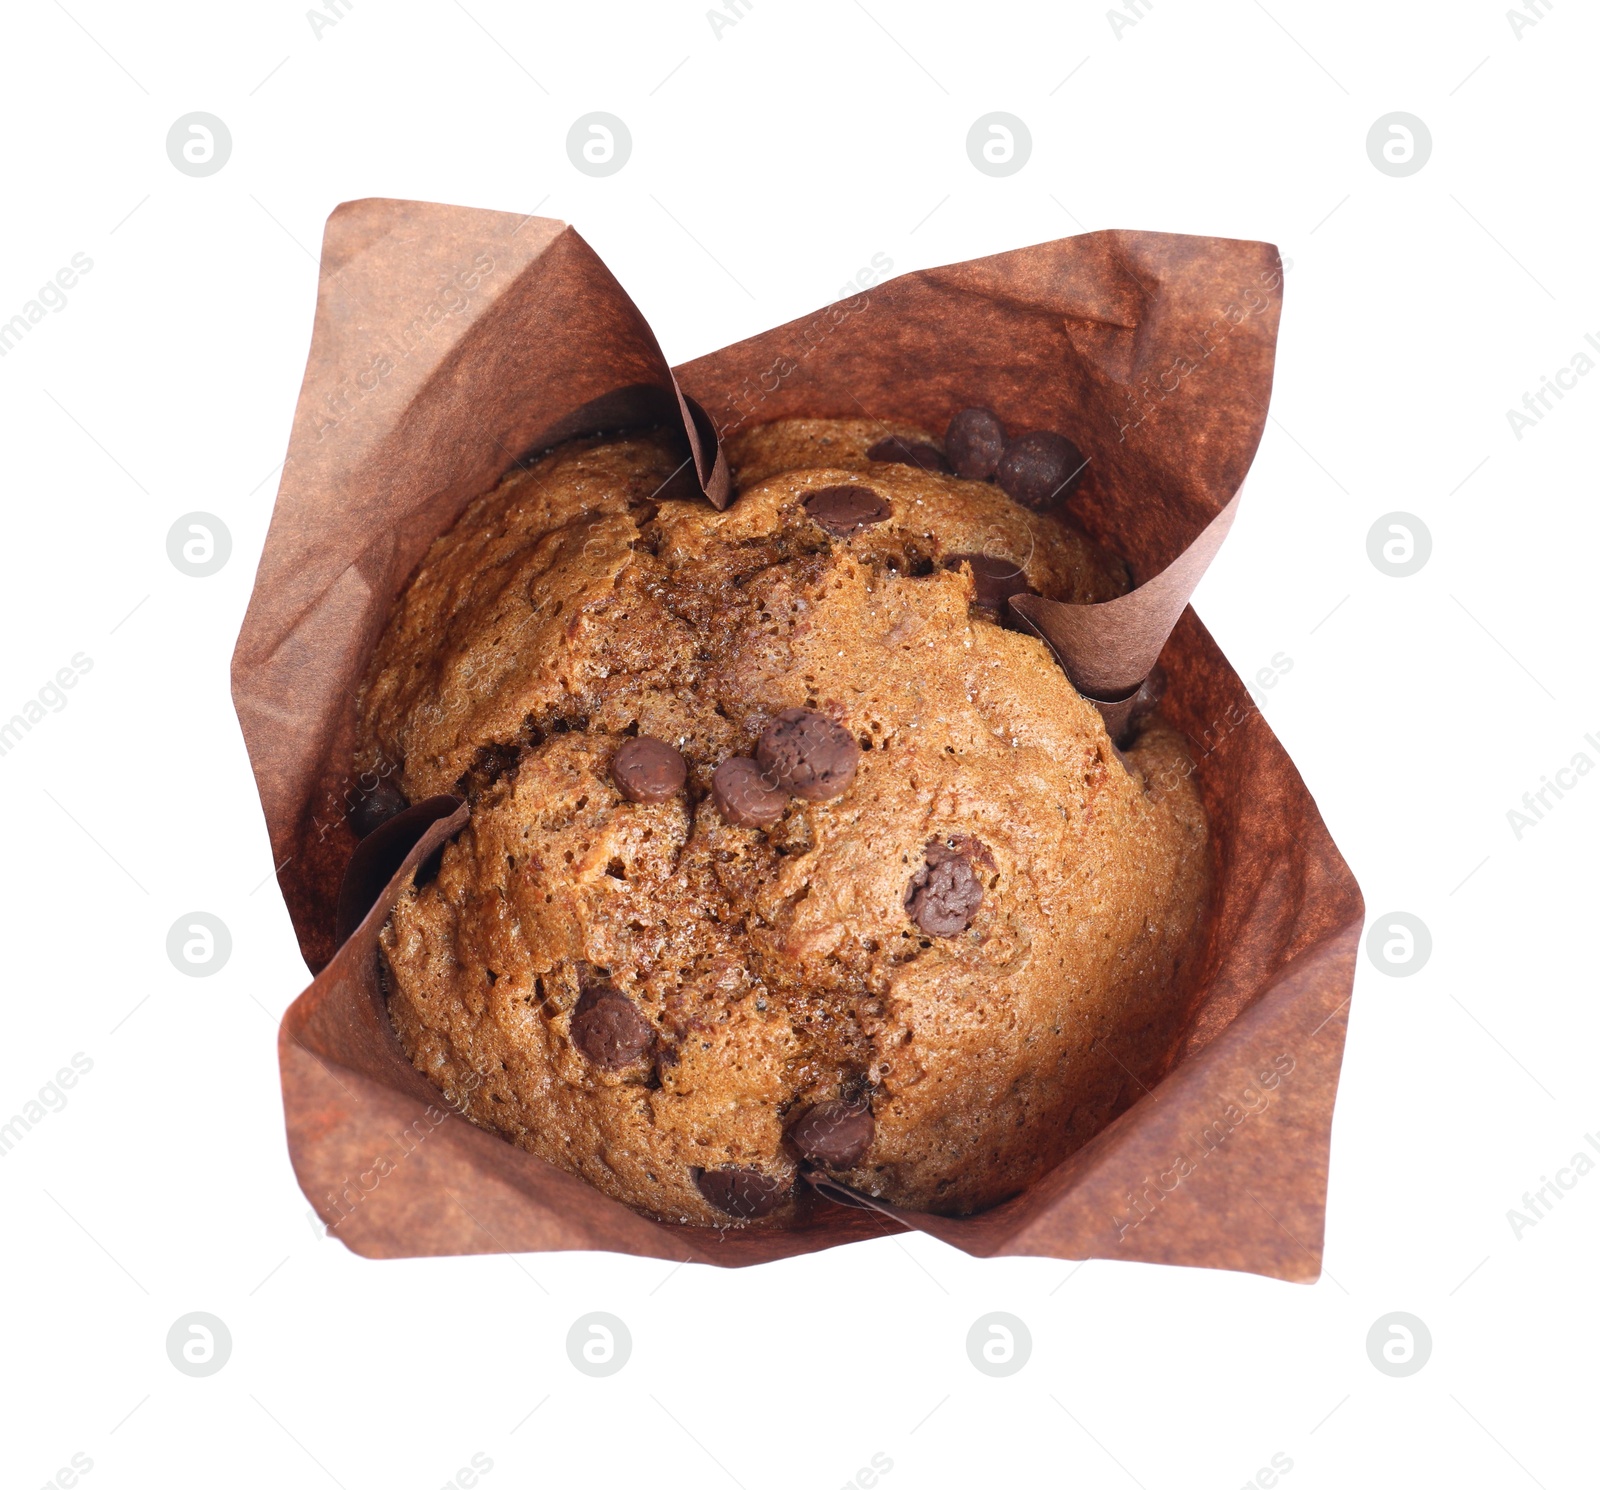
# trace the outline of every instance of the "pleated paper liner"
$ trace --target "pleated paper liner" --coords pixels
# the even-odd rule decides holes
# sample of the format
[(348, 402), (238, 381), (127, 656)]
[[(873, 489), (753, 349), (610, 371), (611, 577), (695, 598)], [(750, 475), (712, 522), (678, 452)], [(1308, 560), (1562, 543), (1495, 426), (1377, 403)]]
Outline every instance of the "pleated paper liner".
[[(1107, 231), (905, 276), (673, 370), (634, 304), (580, 237), (557, 221), (421, 203), (368, 201), (343, 205), (327, 223), (313, 339), (276, 507), (233, 665), (233, 688), (290, 914), (314, 980), (285, 1015), (279, 1046), (290, 1154), (301, 1185), (334, 1236), (371, 1257), (581, 1248), (744, 1265), (916, 1226), (972, 1253), (1141, 1259), (1310, 1279), (1320, 1270), (1329, 1135), (1363, 903), (1295, 768), (1185, 600), (1224, 535), (1265, 421), (1283, 276), (1268, 244)], [(1215, 890), (1204, 946), (1171, 1059), (1102, 1133), (1022, 1194), (983, 1214), (959, 1219), (845, 1204), (815, 1207), (798, 1230), (694, 1228), (653, 1222), (463, 1119), (404, 1057), (382, 1004), (375, 942), (391, 903), (411, 875), (466, 819), (443, 798), (409, 821), (426, 830), (394, 869), (407, 829), (366, 851), (341, 905), (339, 893), (356, 846), (347, 809), (371, 785), (350, 779), (357, 689), (390, 607), (430, 543), (522, 457), (576, 434), (653, 421), (683, 425), (681, 489), (725, 506), (730, 492), (718, 436), (774, 417), (868, 416), (940, 430), (958, 407), (991, 406), (1011, 429), (1055, 429), (1090, 457), (1070, 510), (1081, 527), (1130, 561), (1139, 588), (1123, 600), (1079, 608), (1031, 598), (1016, 608), (1109, 721), (1158, 656), (1169, 681), (1162, 712), (1187, 734), (1211, 827)]]

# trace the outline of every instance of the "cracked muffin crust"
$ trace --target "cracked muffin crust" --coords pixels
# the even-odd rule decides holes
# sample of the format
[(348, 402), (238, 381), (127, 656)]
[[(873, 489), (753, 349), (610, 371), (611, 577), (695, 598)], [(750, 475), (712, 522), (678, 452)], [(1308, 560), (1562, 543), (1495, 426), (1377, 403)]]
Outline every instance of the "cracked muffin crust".
[(1180, 737), (1154, 715), (1120, 753), (1039, 640), (1001, 625), (1006, 580), (1060, 600), (1105, 600), (1129, 588), (1125, 567), (1053, 516), (1020, 507), (995, 486), (866, 456), (887, 434), (936, 448), (926, 433), (860, 420), (784, 420), (727, 441), (740, 496), (726, 512), (659, 494), (682, 456), (663, 434), (570, 441), (470, 506), (409, 580), (378, 645), (361, 698), (357, 768), (391, 776), (409, 800), (454, 790), (473, 810), (431, 881), (405, 891), (382, 936), (391, 1017), (408, 1056), (469, 1118), (651, 1215), (698, 1225), (793, 1224), (815, 1200), (796, 1172), (811, 1163), (855, 1188), (910, 1208), (966, 1214), (1018, 1192), (1099, 1130), (1167, 1053), (1207, 895), (1207, 829)]

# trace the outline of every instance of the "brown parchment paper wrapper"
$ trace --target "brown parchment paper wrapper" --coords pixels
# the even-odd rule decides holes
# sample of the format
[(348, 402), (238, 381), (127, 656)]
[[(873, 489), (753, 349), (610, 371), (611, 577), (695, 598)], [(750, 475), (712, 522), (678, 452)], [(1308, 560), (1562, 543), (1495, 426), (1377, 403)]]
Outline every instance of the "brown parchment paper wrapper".
[[(233, 691), (291, 917), (314, 980), (286, 1013), (278, 1040), (290, 1154), (301, 1185), (334, 1236), (371, 1258), (585, 1248), (739, 1266), (914, 1227), (972, 1253), (1139, 1259), (1311, 1279), (1320, 1272), (1330, 1126), (1363, 908), (1359, 891), (1289, 758), (1186, 601), (1227, 527), (1267, 415), (1282, 277), (1277, 251), (1264, 244), (1141, 232), (1100, 232), (900, 277), (804, 318), (671, 370), (638, 310), (579, 236), (557, 221), (421, 203), (371, 200), (342, 205), (327, 222), (312, 346), (274, 515), (233, 662)], [(869, 416), (941, 430), (958, 407), (992, 406), (1012, 429), (1056, 429), (1090, 458), (1069, 510), (1082, 527), (1129, 560), (1139, 588), (1125, 600), (1087, 608), (1030, 600), (1016, 608), (1103, 712), (1137, 688), (1158, 654), (1170, 681), (1162, 712), (1188, 735), (1213, 836), (1214, 902), (1181, 1039), (1161, 1079), (1130, 1086), (1127, 1109), (1101, 1134), (1023, 1194), (977, 1217), (939, 1217), (840, 1203), (796, 1230), (702, 1229), (655, 1223), (460, 1117), (403, 1056), (378, 989), (376, 938), (396, 894), (467, 816), (444, 799), (418, 805), (429, 824), (346, 942), (335, 948), (340, 885), (356, 844), (346, 819), (355, 724), (356, 692), (390, 606), (431, 541), (520, 458), (573, 434), (641, 422), (682, 423), (687, 487), (724, 506), (729, 482), (716, 439), (743, 425), (789, 416)]]

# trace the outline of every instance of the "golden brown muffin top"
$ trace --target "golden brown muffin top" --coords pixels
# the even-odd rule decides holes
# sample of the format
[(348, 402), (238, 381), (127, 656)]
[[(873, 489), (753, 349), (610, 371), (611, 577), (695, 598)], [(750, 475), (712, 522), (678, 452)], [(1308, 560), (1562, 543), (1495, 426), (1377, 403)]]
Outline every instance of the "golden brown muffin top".
[[(464, 787), (494, 771), (493, 746), (514, 752), (534, 730), (566, 729), (582, 718), (598, 729), (648, 728), (633, 706), (642, 689), (653, 718), (682, 720), (667, 698), (735, 674), (745, 663), (747, 638), (720, 634), (763, 616), (749, 598), (771, 593), (779, 600), (844, 556), (861, 567), (861, 583), (870, 594), (897, 580), (914, 580), (932, 593), (949, 584), (956, 607), (979, 598), (971, 577), (952, 567), (966, 554), (1011, 562), (1040, 595), (1078, 602), (1110, 599), (1128, 589), (1126, 566), (1056, 519), (1019, 507), (992, 485), (864, 458), (876, 422), (795, 420), (766, 426), (730, 440), (729, 454), (743, 490), (725, 515), (698, 499), (659, 500), (662, 485), (679, 464), (675, 445), (663, 435), (573, 441), (479, 499), (430, 549), (392, 614), (369, 671), (360, 711), (361, 764), (402, 763), (401, 783), (409, 800)], [(815, 491), (843, 485), (867, 486), (889, 506), (888, 517), (840, 540), (811, 519), (803, 504)], [(842, 463), (756, 479), (770, 465), (825, 454), (832, 427)]]
[[(743, 490), (728, 512), (660, 494), (680, 455), (663, 436), (576, 441), (504, 481), (435, 543), (395, 609), (361, 702), (361, 764), (398, 760), (409, 799), (464, 787), (474, 811), (434, 881), (401, 899), (384, 943), (396, 985), (394, 1016), (413, 1059), (478, 1120), (654, 1214), (726, 1224), (689, 1177), (732, 1165), (793, 1182), (783, 1125), (809, 1103), (871, 1096), (877, 1127), (869, 1167), (852, 1182), (912, 1205), (970, 1210), (1014, 1191), (1106, 1117), (1126, 1081), (1122, 1060), (1144, 1069), (1205, 894), (1205, 826), (1175, 734), (1154, 720), (1121, 757), (1040, 641), (1004, 627), (980, 600), (968, 554), (1010, 560), (1039, 594), (1084, 602), (1124, 592), (1125, 568), (1054, 519), (1016, 506), (997, 487), (865, 458), (872, 422), (786, 421), (728, 442)], [(841, 723), (861, 749), (849, 789), (832, 801), (791, 800), (770, 828), (728, 823), (711, 795), (712, 771), (730, 756), (749, 756), (768, 721), (798, 707)], [(984, 886), (975, 914), (951, 934), (930, 935), (908, 915), (908, 896), (942, 853), (964, 855)], [(687, 760), (687, 786), (657, 803), (627, 800), (612, 774), (618, 749), (644, 736), (667, 742)], [(647, 1024), (637, 1059), (595, 1062), (574, 1025), (597, 986), (628, 1000)], [(825, 454), (837, 465), (769, 470)]]

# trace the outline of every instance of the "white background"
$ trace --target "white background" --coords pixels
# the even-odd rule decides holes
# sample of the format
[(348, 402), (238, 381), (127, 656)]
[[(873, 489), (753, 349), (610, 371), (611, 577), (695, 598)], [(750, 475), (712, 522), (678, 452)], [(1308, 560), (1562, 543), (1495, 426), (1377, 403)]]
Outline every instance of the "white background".
[[(27, 1490), (86, 1454), (89, 1485), (439, 1487), (483, 1453), (486, 1483), (838, 1488), (881, 1453), (887, 1486), (1239, 1487), (1281, 1453), (1288, 1487), (1593, 1485), (1598, 1175), (1517, 1237), (1506, 1215), (1600, 1130), (1592, 921), (1600, 779), (1586, 777), (1518, 841), (1506, 814), (1600, 732), (1589, 577), (1598, 533), (1592, 438), (1600, 377), (1585, 379), (1518, 441), (1505, 414), (1600, 332), (1593, 233), (1595, 14), (1563, 0), (1518, 35), (1501, 0), (1422, 4), (1157, 0), (1118, 34), (1101, 4), (934, 7), (897, 0), (760, 1), (717, 35), (703, 3), (531, 6), (500, 0), (359, 1), (317, 35), (300, 0), (207, 6), (13, 0), (3, 24), (6, 167), (0, 321), (79, 252), (94, 268), (0, 363), (5, 530), (0, 717), (8, 717), (80, 651), (93, 668), (0, 762), (7, 924), (0, 1120), (19, 1110), (79, 1051), (94, 1069), (1, 1159), (0, 1474)], [(314, 1234), (285, 1156), (274, 1041), (278, 1016), (305, 983), (227, 690), (227, 664), (266, 527), (310, 333), (322, 220), (339, 200), (383, 194), (545, 214), (577, 224), (681, 361), (824, 304), (878, 252), (900, 272), (1108, 226), (1273, 240), (1290, 260), (1273, 410), (1239, 523), (1195, 604), (1246, 677), (1282, 651), (1294, 664), (1264, 702), (1377, 912), (1409, 910), (1432, 930), (1432, 959), (1412, 978), (1384, 978), (1363, 955), (1334, 1132), (1326, 1275), (1314, 1286), (1113, 1262), (973, 1261), (926, 1238), (890, 1239), (740, 1273), (586, 1253), (369, 1264)], [(593, 1381), (567, 1362), (566, 1329), (591, 1309), (624, 1318), (635, 1346), (620, 1374)], [(609, 179), (580, 176), (564, 152), (571, 121), (600, 108), (628, 122), (634, 155)], [(234, 951), (216, 977), (181, 977), (164, 952), (168, 926), (195, 908), (226, 921)], [(164, 550), (173, 519), (197, 508), (224, 518), (235, 550), (214, 578), (180, 574)], [(1020, 173), (992, 180), (967, 161), (966, 129), (992, 109), (1027, 122), (1034, 153)], [(234, 149), (223, 171), (192, 180), (166, 158), (168, 126), (195, 109), (226, 120)], [(167, 1329), (194, 1309), (223, 1318), (234, 1343), (224, 1370), (195, 1380), (168, 1364)], [(1368, 528), (1396, 508), (1425, 521), (1434, 554), (1414, 578), (1388, 578), (1367, 559)], [(1422, 117), (1434, 142), (1424, 170), (1396, 180), (1368, 161), (1368, 126), (1394, 109)], [(1367, 1329), (1395, 1309), (1423, 1318), (1434, 1342), (1425, 1368), (1396, 1380), (1368, 1362)], [(992, 1309), (1027, 1321), (1032, 1359), (1003, 1381), (968, 1364), (966, 1330)]]

